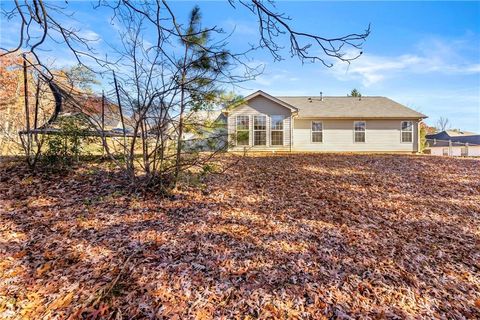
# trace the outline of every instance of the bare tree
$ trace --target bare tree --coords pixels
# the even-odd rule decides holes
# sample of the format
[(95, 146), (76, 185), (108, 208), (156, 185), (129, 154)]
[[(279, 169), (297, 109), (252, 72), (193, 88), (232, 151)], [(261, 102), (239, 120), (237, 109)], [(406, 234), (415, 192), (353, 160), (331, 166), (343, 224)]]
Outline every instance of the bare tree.
[(68, 25), (65, 21), (72, 18), (73, 12), (67, 13), (68, 3), (61, 4), (54, 2), (46, 2), (42, 0), (35, 0), (19, 2), (15, 0), (13, 7), (7, 9), (8, 5), (2, 2), (2, 13), (3, 17), (9, 20), (18, 20), (20, 27), (18, 33), (17, 45), (12, 48), (0, 48), (0, 56), (15, 53), (21, 50), (26, 53), (32, 56), (29, 60), (30, 65), (40, 71), (45, 75), (51, 76), (49, 69), (43, 62), (41, 52), (43, 46), (48, 39), (56, 43), (65, 45), (75, 57), (79, 64), (86, 66), (83, 59), (88, 58), (101, 65), (104, 65), (106, 61), (100, 57), (91, 44), (97, 40), (86, 37), (81, 33), (79, 29)]
[[(216, 28), (202, 28), (200, 10), (196, 6), (192, 11), (187, 25), (182, 25), (177, 22), (173, 10), (165, 3), (147, 3), (141, 10), (128, 6), (114, 7), (115, 19), (123, 26), (121, 30), (122, 48), (113, 48), (118, 56), (118, 63), (108, 65), (113, 72), (113, 90), (107, 90), (105, 94), (113, 96), (109, 100), (116, 100), (122, 119), (123, 139), (116, 140), (124, 161), (117, 161), (113, 149), (108, 148), (109, 143), (105, 135), (98, 131), (107, 152), (127, 174), (133, 181), (141, 177), (148, 184), (159, 184), (163, 187), (172, 187), (178, 181), (180, 173), (189, 168), (201, 166), (210, 160), (219, 150), (206, 154), (199, 154), (189, 141), (184, 141), (184, 131), (186, 126), (196, 125), (206, 127), (206, 123), (193, 123), (194, 114), (200, 110), (207, 110), (213, 106), (223, 102), (225, 88), (230, 85), (250, 79), (256, 74), (256, 70), (241, 62), (244, 53), (234, 54), (225, 49), (227, 43), (223, 37), (220, 41), (215, 35), (222, 36), (222, 31)], [(101, 128), (98, 119), (85, 115), (95, 128)], [(159, 16), (160, 8), (168, 12), (169, 19)], [(155, 30), (155, 34), (145, 32), (145, 30)], [(158, 16), (152, 17), (152, 12), (157, 12)], [(227, 139), (220, 136), (210, 138)]]
[[(114, 2), (98, 1), (95, 8), (104, 7), (111, 9), (113, 19), (120, 23), (122, 47), (112, 47), (108, 59), (101, 58), (91, 45), (92, 40), (82, 36), (78, 29), (69, 26), (66, 22), (68, 4), (62, 7), (56, 3), (47, 3), (42, 0), (26, 0), (20, 3), (16, 0), (10, 10), (4, 10), (3, 15), (9, 19), (18, 19), (20, 23), (18, 45), (13, 48), (3, 48), (3, 55), (16, 53), (21, 49), (30, 53), (32, 57), (29, 63), (51, 81), (56, 77), (42, 61), (40, 51), (48, 38), (65, 46), (73, 53), (79, 64), (92, 71), (92, 63), (97, 63), (96, 72), (104, 77), (103, 85), (110, 83), (110, 90), (104, 90), (107, 100), (116, 102), (122, 125), (121, 139), (110, 139), (103, 129), (103, 119), (86, 112), (80, 102), (70, 95), (72, 90), (61, 90), (63, 95), (67, 95), (85, 120), (101, 139), (105, 151), (118, 166), (122, 168), (133, 181), (142, 176), (148, 184), (159, 182), (163, 186), (174, 186), (181, 173), (191, 168), (200, 166), (214, 156), (215, 152), (200, 156), (191, 142), (184, 139), (185, 128), (193, 124), (207, 126), (194, 116), (197, 112), (225, 102), (223, 94), (227, 88), (252, 78), (259, 74), (259, 69), (249, 67), (243, 60), (252, 48), (246, 52), (232, 53), (227, 50), (228, 38), (216, 27), (203, 28), (200, 23), (200, 13), (198, 7), (192, 10), (188, 23), (184, 25), (177, 20), (177, 15), (167, 1), (133, 1), (119, 0)], [(363, 33), (330, 38), (299, 31), (291, 26), (289, 16), (276, 12), (274, 2), (230, 0), (232, 8), (244, 7), (257, 17), (259, 24), (260, 41), (259, 46), (268, 50), (276, 60), (282, 59), (281, 35), (287, 37), (290, 42), (289, 54), (303, 61), (319, 62), (328, 67), (332, 66), (335, 60), (349, 63), (361, 54), (361, 46), (370, 33), (369, 28)], [(358, 53), (349, 57), (345, 53), (353, 48)], [(121, 147), (111, 149), (112, 140)], [(121, 162), (115, 154), (119, 152), (123, 156)], [(320, 47), (322, 54), (318, 55), (309, 52), (318, 52)]]
[(436, 125), (436, 126), (439, 131), (443, 131), (447, 130), (451, 128), (451, 125), (449, 119), (445, 117), (440, 117), (437, 122)]
[[(309, 61), (321, 63), (325, 66), (330, 67), (334, 65), (329, 59), (337, 60), (349, 63), (360, 56), (363, 43), (370, 34), (370, 25), (363, 33), (353, 33), (342, 36), (329, 38), (312, 33), (297, 30), (291, 26), (291, 18), (284, 13), (276, 11), (274, 1), (266, 1), (254, 0), (250, 1), (240, 0), (228, 0), (232, 8), (243, 7), (256, 16), (259, 24), (260, 42), (259, 46), (268, 50), (273, 56), (275, 60), (281, 60), (284, 47), (278, 41), (283, 36), (289, 38), (289, 52), (292, 57), (297, 57), (303, 62)], [(87, 58), (102, 65), (106, 64), (106, 59), (100, 58), (91, 45), (97, 39), (90, 39), (82, 35), (78, 29), (68, 26), (63, 22), (74, 13), (67, 14), (68, 4), (62, 5), (42, 0), (26, 0), (22, 2), (15, 0), (13, 8), (3, 10), (3, 16), (8, 19), (18, 19), (20, 23), (17, 46), (10, 48), (1, 48), (4, 52), (3, 54), (16, 52), (21, 49), (26, 50), (34, 55), (36, 61), (40, 62), (39, 50), (47, 39), (52, 39), (67, 46), (80, 64)], [(154, 23), (158, 12), (149, 12), (145, 9), (151, 8), (150, 0), (135, 1), (119, 0), (112, 2), (98, 0), (97, 7), (106, 6), (115, 10), (123, 6), (142, 14), (148, 20)], [(168, 5), (166, 0), (158, 0), (156, 5), (159, 9)], [(162, 17), (159, 21), (159, 30), (176, 33), (162, 26)], [(357, 52), (351, 56), (346, 55), (350, 48)], [(312, 54), (320, 49), (323, 55)]]
[(40, 135), (21, 138), (18, 133), (26, 128), (27, 124), (34, 130), (44, 123), (53, 110), (51, 109), (52, 96), (49, 89), (42, 80), (40, 76), (36, 71), (24, 62), (26, 62), (22, 57), (8, 56), (4, 56), (0, 58), (0, 95), (3, 99), (0, 102), (0, 155), (18, 155), (22, 149), (25, 151), (27, 162), (32, 165), (38, 156), (38, 148), (41, 144), (42, 140)]
[[(277, 42), (280, 36), (286, 36), (289, 40), (289, 52), (292, 57), (297, 57), (303, 62), (308, 61), (321, 63), (327, 67), (332, 67), (333, 63), (328, 61), (326, 58), (331, 58), (349, 63), (357, 58), (363, 53), (361, 50), (364, 42), (370, 33), (370, 24), (363, 33), (354, 33), (338, 37), (330, 38), (307, 32), (294, 29), (291, 25), (291, 18), (284, 13), (276, 12), (274, 1), (266, 1), (254, 0), (250, 1), (240, 0), (228, 0), (233, 7), (238, 3), (245, 7), (258, 18), (260, 37), (260, 46), (267, 49), (273, 56), (277, 60), (282, 60), (281, 51), (285, 48)], [(357, 53), (350, 56), (346, 55), (347, 48), (352, 49), (356, 49)], [(319, 47), (325, 56), (320, 56), (309, 51), (316, 51)]]

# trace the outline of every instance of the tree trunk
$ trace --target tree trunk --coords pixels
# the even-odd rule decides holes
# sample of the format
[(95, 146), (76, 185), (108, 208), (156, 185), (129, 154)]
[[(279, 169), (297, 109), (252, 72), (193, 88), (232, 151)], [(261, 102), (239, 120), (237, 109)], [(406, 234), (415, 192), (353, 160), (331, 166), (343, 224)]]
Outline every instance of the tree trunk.
[(28, 84), (27, 63), (26, 56), (27, 55), (23, 54), (23, 64), (24, 86), (24, 97), (25, 109), (26, 131), (26, 142), (24, 142), (24, 148), (26, 156), (26, 160), (29, 166), (32, 167), (32, 163), (30, 158), (31, 156), (31, 146), (30, 125), (30, 121), (28, 91)]
[(180, 109), (179, 119), (178, 132), (177, 142), (176, 159), (175, 171), (174, 180), (174, 184), (176, 185), (178, 181), (178, 177), (180, 172), (181, 160), (182, 138), (183, 132), (183, 128), (185, 105), (185, 92), (186, 68), (188, 49), (189, 47), (187, 42), (185, 45), (185, 52), (183, 64), (182, 69), (181, 86)]

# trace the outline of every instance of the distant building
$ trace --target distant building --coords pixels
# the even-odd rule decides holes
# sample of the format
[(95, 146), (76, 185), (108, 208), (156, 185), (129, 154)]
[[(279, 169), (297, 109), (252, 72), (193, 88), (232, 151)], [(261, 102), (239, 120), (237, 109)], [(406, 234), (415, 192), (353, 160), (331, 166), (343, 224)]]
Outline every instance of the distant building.
[(432, 155), (447, 156), (480, 156), (480, 135), (472, 132), (447, 130), (434, 134), (426, 135), (427, 141), (427, 145), (426, 149), (429, 150)]

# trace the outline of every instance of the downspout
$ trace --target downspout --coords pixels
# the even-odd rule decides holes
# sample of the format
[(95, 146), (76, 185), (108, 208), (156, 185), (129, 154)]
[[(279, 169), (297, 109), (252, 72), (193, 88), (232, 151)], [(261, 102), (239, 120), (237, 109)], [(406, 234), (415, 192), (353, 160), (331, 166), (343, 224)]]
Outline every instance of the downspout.
[(290, 153), (292, 153), (293, 137), (294, 118), (293, 112), (291, 115), (290, 132)]
[(421, 124), (423, 120), (424, 119), (419, 119), (419, 121), (417, 123), (417, 147), (416, 154), (418, 154), (420, 153), (421, 145), (421, 137), (420, 133), (421, 129)]
[(227, 152), (231, 151), (231, 142), (230, 123), (230, 119), (228, 111), (224, 109), (224, 110), (220, 111), (225, 115), (226, 119), (226, 150)]

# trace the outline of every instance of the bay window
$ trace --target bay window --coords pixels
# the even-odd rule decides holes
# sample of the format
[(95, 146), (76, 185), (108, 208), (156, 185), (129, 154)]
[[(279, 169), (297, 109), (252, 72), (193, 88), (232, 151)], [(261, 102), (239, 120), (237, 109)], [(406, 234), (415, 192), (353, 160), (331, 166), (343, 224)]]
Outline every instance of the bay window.
[(275, 146), (279, 146), (283, 145), (284, 133), (284, 125), (283, 127), (284, 116), (282, 115), (272, 115), (271, 118), (271, 145)]
[(249, 131), (250, 133), (249, 126), (249, 116), (237, 116), (236, 119), (236, 139), (237, 145), (249, 145)]
[(262, 115), (257, 115), (255, 116), (254, 117), (254, 145), (266, 145), (266, 136), (267, 138), (266, 131), (266, 116)]

